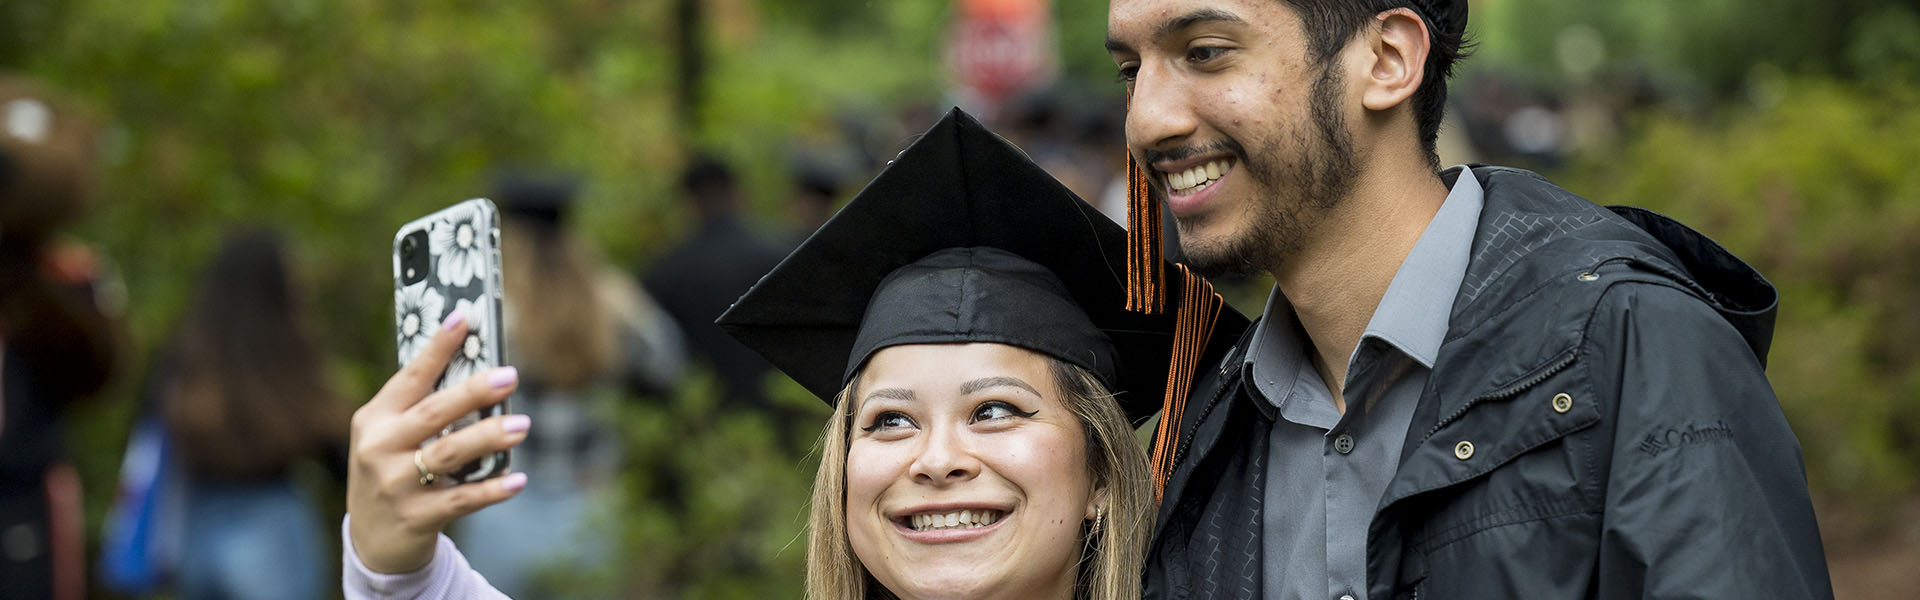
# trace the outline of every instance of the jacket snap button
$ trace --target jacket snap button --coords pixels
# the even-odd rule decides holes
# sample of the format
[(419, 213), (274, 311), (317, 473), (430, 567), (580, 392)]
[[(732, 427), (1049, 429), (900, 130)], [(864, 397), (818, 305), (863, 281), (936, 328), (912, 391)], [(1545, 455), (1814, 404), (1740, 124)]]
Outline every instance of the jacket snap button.
[(1582, 272), (1577, 277), (1580, 281), (1589, 282), (1599, 279), (1597, 273), (1591, 272)]
[(1474, 445), (1468, 441), (1461, 441), (1454, 447), (1454, 454), (1457, 459), (1462, 460), (1467, 460), (1471, 458), (1474, 453)]
[(1567, 393), (1558, 393), (1552, 399), (1552, 407), (1555, 412), (1563, 414), (1568, 412), (1571, 408), (1572, 404), (1572, 398)]

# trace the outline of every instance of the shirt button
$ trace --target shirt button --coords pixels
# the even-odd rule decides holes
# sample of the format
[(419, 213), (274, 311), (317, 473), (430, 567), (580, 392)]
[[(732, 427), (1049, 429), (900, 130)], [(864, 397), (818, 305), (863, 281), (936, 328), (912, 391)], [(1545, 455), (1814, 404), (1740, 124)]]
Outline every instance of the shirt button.
[(1343, 433), (1337, 436), (1334, 441), (1334, 449), (1339, 453), (1345, 455), (1353, 451), (1354, 447), (1354, 440), (1351, 435)]

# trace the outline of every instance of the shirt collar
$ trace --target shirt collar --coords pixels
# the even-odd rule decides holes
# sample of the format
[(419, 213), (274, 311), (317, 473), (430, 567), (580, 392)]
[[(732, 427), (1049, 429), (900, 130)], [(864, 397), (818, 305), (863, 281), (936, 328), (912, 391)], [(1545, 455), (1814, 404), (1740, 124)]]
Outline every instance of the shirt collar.
[(1446, 333), (1453, 303), (1464, 276), (1484, 199), (1483, 187), (1465, 166), (1447, 170), (1456, 178), (1450, 193), (1396, 273), (1363, 334), (1362, 341), (1373, 338), (1392, 346), (1427, 368), (1431, 369)]
[(1292, 393), (1299, 369), (1311, 365), (1304, 353), (1305, 335), (1289, 302), (1276, 285), (1272, 290), (1262, 315), (1253, 333), (1247, 351), (1244, 356), (1243, 375), (1252, 382), (1257, 394), (1275, 407), (1283, 407)]
[[(1484, 197), (1483, 189), (1469, 169), (1459, 165), (1444, 172), (1443, 177), (1455, 179), (1445, 201), (1398, 270), (1363, 334), (1361, 346), (1370, 338), (1395, 348), (1430, 370), (1445, 335), (1455, 295), (1464, 276)], [(1303, 342), (1305, 337), (1291, 306), (1277, 286), (1273, 290), (1244, 357), (1243, 369), (1261, 397), (1278, 408), (1291, 396), (1296, 373), (1308, 363)]]

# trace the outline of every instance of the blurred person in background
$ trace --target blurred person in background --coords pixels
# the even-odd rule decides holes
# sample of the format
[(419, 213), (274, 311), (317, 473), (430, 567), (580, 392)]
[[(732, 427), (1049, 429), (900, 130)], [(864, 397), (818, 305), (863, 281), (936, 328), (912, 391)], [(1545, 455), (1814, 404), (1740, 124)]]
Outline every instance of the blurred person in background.
[(321, 598), (328, 568), (319, 506), (299, 486), (294, 472), (301, 461), (322, 459), (337, 481), (343, 481), (348, 407), (327, 381), (323, 351), (308, 316), (305, 292), (296, 282), (281, 235), (265, 228), (232, 230), (199, 276), (191, 305), (148, 376), (148, 393), (161, 415), (181, 468), (185, 508), (178, 576), (179, 593), (186, 599), (277, 598)]
[(712, 322), (755, 282), (785, 256), (787, 249), (779, 242), (751, 228), (741, 215), (741, 192), (734, 170), (713, 156), (694, 156), (681, 174), (681, 188), (698, 219), (691, 234), (656, 260), (644, 280), (645, 288), (680, 325), (695, 359), (707, 364), (717, 375), (726, 406), (761, 409), (769, 406), (763, 386), (771, 367), (765, 360), (722, 333)]
[(824, 223), (833, 213), (840, 200), (847, 169), (824, 159), (797, 157), (792, 161), (789, 170), (790, 185), (788, 203), (792, 235), (791, 246), (797, 246)]
[(509, 403), (517, 418), (539, 423), (539, 430), (513, 451), (512, 468), (537, 475), (516, 501), (463, 519), (453, 532), (475, 567), (503, 592), (523, 597), (554, 597), (557, 592), (541, 585), (540, 569), (604, 556), (613, 550), (617, 528), (593, 520), (607, 517), (623, 455), (614, 402), (623, 398), (669, 393), (678, 383), (685, 365), (685, 347), (679, 328), (627, 274), (610, 264), (567, 227), (567, 218), (576, 201), (577, 182), (565, 175), (510, 171), (496, 178), (493, 197), (502, 209), (504, 317), (509, 357), (517, 366), (521, 383)]
[(100, 275), (102, 265), (90, 249), (64, 237), (61, 231), (77, 222), (87, 203), (96, 133), (87, 119), (34, 82), (0, 74), (0, 599), (78, 599), (84, 595), (84, 546), (80, 479), (64, 458), (57, 420), (78, 401), (96, 394), (116, 365), (113, 300)]

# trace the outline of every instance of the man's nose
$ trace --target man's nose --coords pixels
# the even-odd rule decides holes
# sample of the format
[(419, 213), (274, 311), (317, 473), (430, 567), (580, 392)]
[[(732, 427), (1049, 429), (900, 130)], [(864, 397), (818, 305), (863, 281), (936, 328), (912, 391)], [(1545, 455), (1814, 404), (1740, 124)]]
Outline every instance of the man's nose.
[(1129, 99), (1126, 123), (1126, 135), (1129, 148), (1139, 160), (1141, 150), (1150, 148), (1163, 150), (1190, 138), (1198, 128), (1198, 119), (1191, 109), (1190, 87), (1170, 69), (1147, 62), (1137, 71)]

